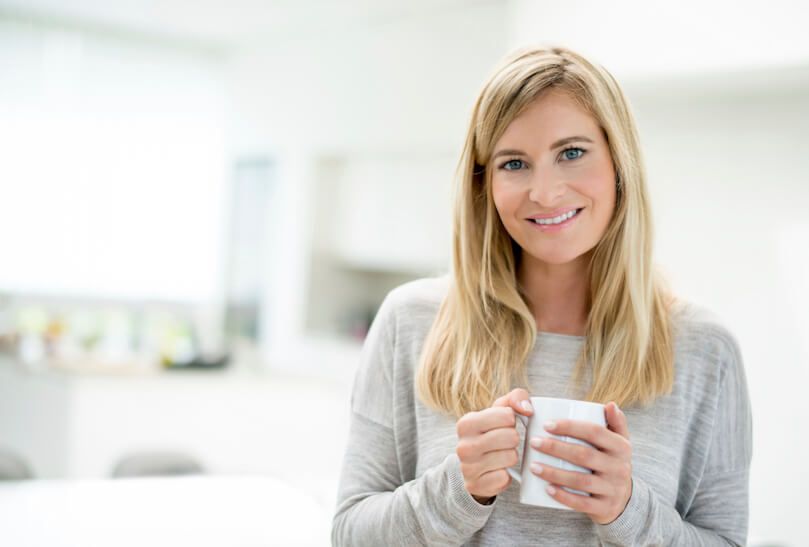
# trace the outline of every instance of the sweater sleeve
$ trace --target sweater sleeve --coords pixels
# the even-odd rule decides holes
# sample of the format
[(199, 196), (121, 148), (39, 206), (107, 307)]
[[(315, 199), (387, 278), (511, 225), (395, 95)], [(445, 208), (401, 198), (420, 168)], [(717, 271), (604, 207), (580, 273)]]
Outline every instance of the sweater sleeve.
[(402, 455), (416, 450), (417, 438), (404, 438), (394, 426), (414, 412), (410, 405), (396, 404), (396, 387), (392, 382), (396, 343), (394, 299), (389, 295), (383, 303), (366, 338), (352, 394), (350, 431), (339, 483), (337, 505), (332, 525), (332, 544), (357, 546), (396, 545), (459, 545), (465, 542), (486, 523), (495, 505), (480, 505), (466, 490), (457, 455), (453, 453), (417, 478), (411, 476), (410, 466), (404, 464)]
[(752, 416), (745, 375), (739, 346), (734, 337), (722, 328), (723, 356), (711, 437), (707, 445), (707, 455), (697, 442), (689, 449), (691, 462), (705, 461), (705, 465), (693, 499), (685, 515), (681, 515), (675, 508), (661, 502), (651, 487), (639, 478), (633, 478), (633, 488), (630, 500), (624, 512), (612, 523), (596, 526), (597, 533), (605, 545), (745, 545), (747, 540), (749, 501), (749, 469), (752, 457)]

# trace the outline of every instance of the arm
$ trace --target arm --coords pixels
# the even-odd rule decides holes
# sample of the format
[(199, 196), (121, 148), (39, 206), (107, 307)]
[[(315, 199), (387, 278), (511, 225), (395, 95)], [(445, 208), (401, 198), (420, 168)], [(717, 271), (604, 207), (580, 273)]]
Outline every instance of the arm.
[(383, 545), (461, 545), (485, 524), (493, 509), (493, 505), (482, 505), (475, 501), (465, 488), (457, 456), (452, 454), (418, 478), (401, 483), (399, 474), (392, 430), (354, 413), (339, 490), (337, 511), (333, 521), (332, 545), (370, 546)]
[(403, 403), (396, 397), (395, 374), (396, 340), (395, 295), (391, 294), (383, 303), (368, 334), (354, 384), (350, 430), (339, 486), (337, 507), (332, 526), (332, 545), (460, 545), (485, 524), (494, 507), (480, 504), (466, 490), (457, 455), (452, 454), (417, 478), (413, 477), (412, 462), (416, 460), (417, 438), (395, 429), (394, 423), (404, 423), (413, 411), (412, 404)]
[[(737, 341), (723, 329), (723, 358), (711, 438), (707, 450), (707, 459), (690, 506), (683, 517), (675, 508), (660, 502), (651, 488), (639, 478), (633, 478), (633, 490), (627, 507), (617, 519), (609, 524), (595, 526), (599, 536), (606, 545), (744, 545), (747, 539), (749, 470), (752, 454), (752, 416), (743, 364)], [(698, 457), (686, 461), (701, 461)]]

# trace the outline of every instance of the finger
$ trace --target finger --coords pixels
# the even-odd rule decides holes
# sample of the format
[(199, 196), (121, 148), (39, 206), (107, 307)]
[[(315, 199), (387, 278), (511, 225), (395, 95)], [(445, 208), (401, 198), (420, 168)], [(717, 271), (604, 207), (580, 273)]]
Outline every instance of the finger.
[(627, 447), (627, 439), (603, 426), (589, 422), (578, 420), (570, 420), (564, 419), (553, 422), (546, 422), (544, 425), (545, 430), (557, 436), (569, 436), (587, 442), (597, 448), (610, 453), (619, 454), (624, 454)]
[(540, 437), (533, 437), (530, 442), (531, 447), (543, 453), (560, 458), (566, 461), (598, 473), (611, 469), (611, 463), (615, 458), (588, 446), (584, 446), (555, 439)]
[(498, 428), (515, 428), (516, 420), (513, 410), (509, 407), (493, 407), (478, 412), (474, 423), (477, 433), (483, 433)]
[(502, 427), (490, 430), (482, 434), (479, 438), (479, 445), (482, 449), (481, 452), (484, 453), (507, 449), (514, 449), (520, 444), (520, 435), (514, 427)]
[(599, 498), (572, 493), (565, 490), (559, 485), (555, 484), (549, 484), (545, 489), (551, 497), (563, 504), (579, 512), (587, 514), (596, 514), (597, 509), (600, 502)]
[(517, 450), (512, 449), (507, 449), (485, 453), (478, 464), (478, 474), (482, 475), (488, 472), (515, 466), (519, 462)]
[(483, 460), (486, 454), (503, 450), (514, 450), (519, 445), (520, 437), (517, 431), (514, 427), (500, 427), (476, 436), (460, 439), (458, 447), (456, 451), (461, 460), (470, 463), (477, 463)]
[(507, 394), (497, 399), (493, 405), (499, 407), (511, 407), (514, 411), (526, 416), (529, 416), (533, 414), (533, 408), (530, 401), (530, 395), (526, 389), (518, 388), (511, 391)]
[(629, 441), (629, 432), (627, 419), (624, 413), (615, 402), (610, 402), (605, 409), (608, 428), (617, 433)]
[(612, 487), (600, 476), (594, 474), (575, 471), (567, 471), (552, 466), (542, 465), (536, 462), (531, 465), (531, 472), (542, 478), (550, 483), (569, 487), (577, 490), (594, 494), (607, 494), (612, 491)]

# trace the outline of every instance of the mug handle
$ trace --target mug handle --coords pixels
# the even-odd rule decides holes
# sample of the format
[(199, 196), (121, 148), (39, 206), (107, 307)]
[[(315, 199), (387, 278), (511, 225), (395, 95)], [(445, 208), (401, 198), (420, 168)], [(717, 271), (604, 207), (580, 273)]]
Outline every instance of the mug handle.
[[(516, 482), (521, 484), (522, 462), (517, 464), (518, 469), (516, 472), (513, 467), (505, 468), (508, 473)], [(528, 428), (529, 418), (526, 417), (520, 414), (515, 413), (516, 417), (521, 421), (524, 426), (526, 430), (526, 437), (528, 432)], [(524, 449), (527, 449), (527, 445)]]

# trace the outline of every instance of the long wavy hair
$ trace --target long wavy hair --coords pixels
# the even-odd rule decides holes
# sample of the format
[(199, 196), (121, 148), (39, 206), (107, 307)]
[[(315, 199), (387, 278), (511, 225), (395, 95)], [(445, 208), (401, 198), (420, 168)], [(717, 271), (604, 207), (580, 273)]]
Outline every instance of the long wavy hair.
[(415, 380), (418, 395), (427, 406), (457, 416), (490, 406), (496, 398), (521, 385), (527, 387), (526, 362), (536, 340), (536, 322), (516, 277), (522, 251), (503, 226), (493, 202), (490, 160), (493, 148), (509, 124), (545, 91), (553, 88), (567, 92), (599, 123), (608, 143), (616, 175), (616, 204), (612, 219), (599, 243), (590, 251), (588, 313), (584, 343), (571, 379), (580, 385), (587, 372), (591, 381), (585, 400), (600, 402), (616, 401), (620, 406), (643, 405), (672, 390), (674, 376), (673, 337), (670, 307), (674, 300), (663, 275), (652, 264), (653, 223), (636, 123), (621, 88), (608, 71), (563, 46), (519, 49), (506, 57), (484, 85), (474, 105), (463, 151), (458, 165), (453, 222), (453, 260), (450, 287), (426, 338)]

